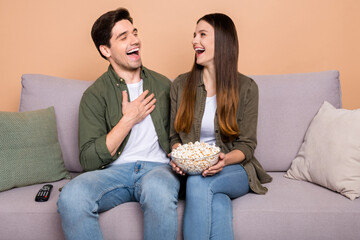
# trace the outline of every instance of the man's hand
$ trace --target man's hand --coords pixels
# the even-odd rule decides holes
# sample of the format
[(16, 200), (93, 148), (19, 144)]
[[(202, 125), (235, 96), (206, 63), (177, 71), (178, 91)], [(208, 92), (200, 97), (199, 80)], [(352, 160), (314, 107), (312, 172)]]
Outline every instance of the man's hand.
[(122, 91), (123, 98), (122, 105), (122, 109), (123, 117), (127, 119), (125, 120), (132, 122), (134, 126), (135, 124), (141, 121), (153, 111), (155, 107), (155, 104), (156, 100), (153, 93), (146, 97), (146, 95), (150, 92), (146, 89), (138, 98), (131, 102), (128, 101), (128, 94), (126, 91)]
[[(170, 162), (170, 166), (171, 166), (173, 171), (174, 171), (178, 174), (184, 176), (185, 174), (186, 173), (171, 160)], [(177, 143), (173, 145), (172, 148), (172, 149), (176, 149), (180, 144), (181, 143)], [(171, 158), (171, 153), (170, 154), (169, 152), (168, 157)]]
[(147, 116), (154, 110), (155, 106), (156, 99), (154, 98), (154, 94), (150, 94), (147, 98), (146, 95), (150, 92), (146, 89), (138, 98), (131, 102), (128, 101), (128, 95), (126, 91), (122, 92), (123, 97), (122, 106), (122, 110), (123, 116), (118, 123), (107, 135), (106, 140), (106, 144), (111, 156), (114, 156), (117, 150), (133, 126), (137, 123), (141, 121)]

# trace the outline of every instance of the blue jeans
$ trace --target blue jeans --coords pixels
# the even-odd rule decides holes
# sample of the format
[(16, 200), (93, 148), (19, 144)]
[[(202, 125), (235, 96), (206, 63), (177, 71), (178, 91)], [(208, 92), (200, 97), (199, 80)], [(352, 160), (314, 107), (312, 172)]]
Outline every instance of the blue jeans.
[(169, 164), (150, 162), (139, 162), (114, 165), (102, 170), (98, 170), (84, 173), (78, 176), (68, 183), (62, 190), (57, 204), (61, 219), (63, 229), (66, 239), (74, 239), (99, 240), (103, 238), (99, 222), (99, 214), (125, 202), (139, 202), (144, 213), (144, 239), (176, 239), (178, 226), (177, 225), (177, 207), (179, 184), (178, 178), (173, 172)]
[(248, 177), (243, 167), (239, 164), (227, 166), (220, 172), (212, 176), (203, 177), (200, 175), (189, 176), (186, 184), (186, 197), (183, 228), (184, 236), (184, 240), (203, 240), (216, 239), (229, 240), (234, 239), (233, 232), (233, 226), (232, 222), (233, 216), (231, 199), (242, 196), (249, 192), (249, 188)]

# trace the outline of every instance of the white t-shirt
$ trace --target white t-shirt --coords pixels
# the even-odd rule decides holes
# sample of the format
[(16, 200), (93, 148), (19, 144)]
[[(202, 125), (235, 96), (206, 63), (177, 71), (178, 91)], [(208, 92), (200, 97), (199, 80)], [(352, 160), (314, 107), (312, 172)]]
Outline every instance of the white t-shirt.
[[(166, 152), (160, 147), (155, 129), (150, 114), (145, 119), (133, 126), (127, 143), (122, 153), (117, 160), (114, 161), (113, 164), (120, 164), (141, 161), (161, 162), (165, 163), (169, 163), (169, 158), (167, 158)], [(143, 79), (140, 82), (132, 84), (127, 84), (129, 92), (130, 101), (134, 101), (143, 91)]]
[(214, 95), (214, 96), (206, 98), (206, 102), (205, 107), (204, 114), (202, 119), (201, 128), (200, 142), (210, 143), (208, 144), (216, 143), (215, 135), (214, 120), (217, 107), (216, 99), (216, 95)]

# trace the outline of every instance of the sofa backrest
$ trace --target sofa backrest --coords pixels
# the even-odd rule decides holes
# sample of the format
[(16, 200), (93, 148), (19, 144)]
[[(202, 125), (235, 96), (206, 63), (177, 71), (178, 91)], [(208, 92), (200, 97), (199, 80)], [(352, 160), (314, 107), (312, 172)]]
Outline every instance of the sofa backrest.
[[(286, 171), (298, 152), (308, 126), (322, 104), (325, 100), (333, 104), (337, 108), (341, 107), (341, 95), (339, 79), (339, 73), (335, 71), (325, 71), (327, 72), (257, 76), (251, 76), (257, 83), (259, 87), (259, 109), (258, 132), (258, 144), (255, 155), (267, 171)], [(28, 111), (54, 106), (57, 123), (59, 140), (66, 169), (72, 172), (81, 172), (82, 168), (79, 162), (78, 137), (78, 108), (83, 92), (94, 82), (75, 80), (37, 74), (23, 74), (22, 79), (22, 87), (19, 112)]]
[(65, 167), (68, 171), (75, 172), (81, 172), (82, 168), (79, 161), (78, 132), (78, 113), (79, 105), (83, 92), (94, 82), (69, 79), (37, 74), (24, 74), (22, 77), (22, 87), (19, 110), (20, 112), (46, 108), (50, 106), (54, 106), (57, 124), (58, 136), (63, 156)]
[(259, 109), (257, 134), (258, 144), (255, 153), (255, 155), (266, 171), (287, 171), (296, 155), (302, 143), (309, 124), (318, 111), (320, 107), (325, 100), (331, 103), (337, 108), (341, 108), (341, 92), (339, 78), (339, 71), (329, 71), (309, 73), (274, 75), (250, 76), (257, 82), (259, 89)]

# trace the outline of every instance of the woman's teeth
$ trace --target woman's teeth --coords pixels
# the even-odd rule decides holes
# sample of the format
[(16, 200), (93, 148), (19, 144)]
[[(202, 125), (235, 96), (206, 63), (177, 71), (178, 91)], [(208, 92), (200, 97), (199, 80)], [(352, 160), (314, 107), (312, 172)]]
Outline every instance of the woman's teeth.
[(195, 52), (198, 53), (202, 53), (206, 50), (203, 48), (195, 48)]

